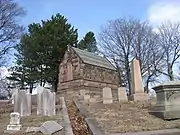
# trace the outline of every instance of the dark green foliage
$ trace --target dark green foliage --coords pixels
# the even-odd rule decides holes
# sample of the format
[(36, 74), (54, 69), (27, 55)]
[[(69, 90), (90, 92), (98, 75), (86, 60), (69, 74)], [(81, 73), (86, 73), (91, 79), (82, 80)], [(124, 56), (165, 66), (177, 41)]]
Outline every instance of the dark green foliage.
[[(28, 33), (24, 35), (21, 39), (20, 43), (16, 46), (16, 49), (18, 53), (16, 55), (17, 60), (17, 64), (18, 66), (23, 68), (24, 81), (30, 86), (30, 91), (33, 87), (33, 83), (39, 82), (42, 87), (46, 82), (53, 84), (57, 89), (58, 77), (59, 69), (59, 65), (63, 57), (67, 47), (67, 45), (76, 45), (78, 36), (77, 29), (75, 29), (72, 25), (68, 23), (66, 18), (59, 14), (54, 15), (56, 16), (52, 16), (50, 20), (42, 21), (41, 20), (41, 24), (37, 23), (30, 24), (28, 27)], [(13, 73), (12, 76), (13, 78)]]
[(94, 52), (92, 53), (97, 52), (97, 44), (96, 39), (94, 33), (90, 31), (91, 32), (86, 33), (85, 37), (81, 40), (80, 41), (78, 44), (78, 48), (85, 50), (85, 49), (90, 52)]

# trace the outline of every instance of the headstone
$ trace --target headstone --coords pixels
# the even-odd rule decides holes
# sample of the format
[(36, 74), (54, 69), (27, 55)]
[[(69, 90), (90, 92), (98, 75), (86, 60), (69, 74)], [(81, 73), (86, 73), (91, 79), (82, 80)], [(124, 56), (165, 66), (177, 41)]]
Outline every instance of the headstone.
[(41, 93), (46, 89), (44, 87), (40, 86), (39, 86), (37, 88), (36, 87), (37, 93)]
[(112, 95), (111, 88), (107, 87), (104, 87), (103, 90), (103, 104), (109, 104), (113, 103), (113, 99)]
[(35, 95), (31, 95), (31, 99), (32, 105), (37, 105), (37, 94), (33, 94)]
[(16, 93), (14, 96), (14, 112), (19, 112), (20, 114), (21, 106), (21, 98), (19, 94), (20, 93)]
[(118, 96), (119, 102), (124, 102), (128, 101), (126, 89), (125, 87), (119, 87), (118, 90)]
[(19, 131), (21, 127), (20, 122), (20, 114), (16, 112), (14, 112), (10, 114), (10, 123), (11, 124), (7, 125), (7, 130), (10, 131), (8, 130), (13, 131)]
[(52, 114), (50, 115), (56, 115), (56, 93), (54, 91), (52, 94), (51, 102), (51, 106)]
[(55, 100), (55, 95), (54, 91), (52, 94), (49, 90), (45, 89), (42, 91), (42, 92), (37, 94), (37, 114), (39, 115), (50, 116), (55, 115), (56, 112), (55, 108), (56, 98)]
[(50, 135), (63, 129), (63, 127), (61, 125), (54, 121), (46, 121), (46, 122), (42, 124), (42, 125), (39, 129), (39, 131), (43, 133), (44, 134), (49, 134)]
[(20, 91), (19, 93), (21, 97), (21, 111), (20, 115), (23, 116), (27, 116), (28, 114), (28, 105), (29, 107), (27, 99), (27, 95), (26, 91)]
[(27, 107), (28, 111), (27, 109), (27, 114), (28, 116), (31, 115), (32, 104), (31, 99), (31, 94), (27, 94), (26, 97), (27, 95)]
[(31, 114), (31, 98), (30, 94), (27, 94), (26, 91), (22, 90), (20, 91), (18, 92), (20, 93), (16, 93), (15, 96), (14, 111), (15, 112), (21, 113), (20, 114), (20, 116), (27, 116)]
[(12, 104), (14, 104), (15, 93), (16, 94), (20, 91), (16, 88), (12, 89), (11, 95), (12, 94), (11, 98), (12, 100)]
[(132, 83), (131, 86), (131, 92), (133, 95), (132, 94), (132, 99), (135, 101), (147, 101), (148, 99), (148, 94), (143, 92), (145, 91), (144, 90), (142, 78), (140, 68), (139, 60), (135, 59), (132, 62), (131, 67), (131, 71), (132, 69), (131, 74)]
[(180, 81), (171, 81), (160, 85), (153, 88), (156, 92), (157, 96), (157, 100), (156, 103), (151, 109), (150, 113), (158, 117), (169, 120), (174, 119), (179, 119), (180, 117)]

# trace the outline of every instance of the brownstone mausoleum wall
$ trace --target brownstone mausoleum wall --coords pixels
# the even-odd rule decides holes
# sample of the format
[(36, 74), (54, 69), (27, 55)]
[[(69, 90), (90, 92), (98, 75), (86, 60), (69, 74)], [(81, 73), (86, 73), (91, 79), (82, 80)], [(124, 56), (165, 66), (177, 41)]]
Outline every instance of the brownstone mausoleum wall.
[(74, 90), (86, 89), (90, 91), (102, 92), (102, 88), (107, 86), (115, 90), (117, 90), (118, 86), (118, 75), (116, 71), (109, 69), (89, 64), (83, 63), (83, 61), (81, 59), (72, 48), (68, 51), (66, 51), (64, 58), (61, 64), (60, 65), (59, 80), (58, 89), (57, 93), (66, 92)]

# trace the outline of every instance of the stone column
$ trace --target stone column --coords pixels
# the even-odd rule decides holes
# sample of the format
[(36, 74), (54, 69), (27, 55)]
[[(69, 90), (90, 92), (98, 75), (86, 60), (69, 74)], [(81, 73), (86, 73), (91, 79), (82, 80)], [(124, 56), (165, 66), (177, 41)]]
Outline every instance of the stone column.
[(142, 78), (140, 68), (139, 60), (135, 59), (132, 62), (131, 67), (132, 65), (131, 70), (132, 70), (131, 77), (132, 82), (130, 83), (132, 83), (131, 86), (131, 93), (134, 95), (131, 95), (133, 100), (135, 101), (139, 100), (140, 101), (144, 101), (148, 100), (148, 94), (143, 92), (145, 91), (144, 90)]

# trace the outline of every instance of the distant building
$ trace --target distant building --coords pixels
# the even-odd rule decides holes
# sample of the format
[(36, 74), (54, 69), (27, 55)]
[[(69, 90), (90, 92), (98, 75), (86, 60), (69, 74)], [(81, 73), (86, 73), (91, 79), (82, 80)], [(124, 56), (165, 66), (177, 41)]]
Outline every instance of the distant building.
[(72, 91), (83, 89), (88, 89), (86, 90), (97, 92), (97, 91), (102, 92), (102, 88), (107, 86), (115, 90), (117, 90), (119, 80), (118, 79), (118, 73), (116, 72), (116, 68), (105, 58), (89, 52), (76, 48), (69, 46), (60, 65), (59, 74), (59, 80), (57, 93)]

